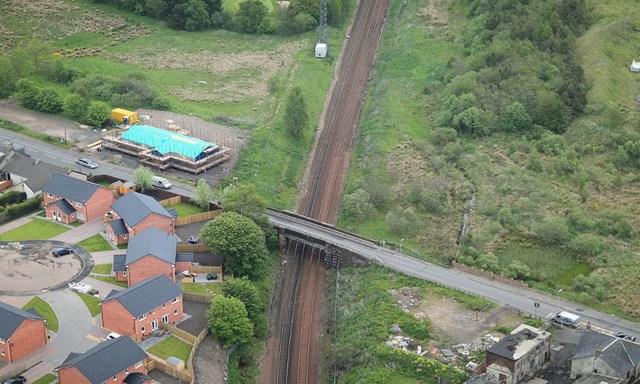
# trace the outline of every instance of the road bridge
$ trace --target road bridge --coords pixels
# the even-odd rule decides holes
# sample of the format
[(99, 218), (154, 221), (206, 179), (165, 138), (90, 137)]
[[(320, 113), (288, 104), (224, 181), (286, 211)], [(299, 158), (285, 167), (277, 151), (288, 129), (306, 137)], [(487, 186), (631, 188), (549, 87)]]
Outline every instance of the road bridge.
[[(518, 287), (497, 281), (473, 275), (454, 269), (447, 268), (410, 257), (385, 247), (375, 240), (368, 239), (321, 222), (289, 212), (275, 209), (267, 209), (267, 216), (270, 222), (280, 229), (282, 235), (294, 239), (302, 239), (306, 242), (326, 250), (325, 262), (331, 266), (339, 260), (339, 266), (349, 264), (348, 257), (354, 256), (370, 262), (379, 264), (410, 276), (431, 281), (452, 288), (481, 296), (500, 305), (507, 304), (523, 312), (542, 317), (564, 310), (579, 314), (583, 323), (609, 330), (623, 331), (640, 336), (640, 326), (636, 323), (619, 318), (615, 316), (587, 308), (575, 303), (563, 300), (558, 296), (545, 294), (532, 289)], [(533, 303), (539, 303), (540, 307), (535, 307)]]

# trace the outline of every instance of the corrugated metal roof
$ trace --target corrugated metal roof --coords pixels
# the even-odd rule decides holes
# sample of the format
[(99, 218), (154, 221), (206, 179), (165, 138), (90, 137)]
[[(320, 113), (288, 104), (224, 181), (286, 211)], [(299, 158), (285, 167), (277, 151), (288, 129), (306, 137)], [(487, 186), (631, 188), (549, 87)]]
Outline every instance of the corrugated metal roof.
[(163, 155), (170, 153), (176, 153), (189, 158), (195, 159), (205, 150), (210, 147), (217, 147), (216, 144), (208, 142), (195, 138), (176, 133), (146, 125), (134, 125), (127, 130), (120, 138), (151, 147)]
[(117, 300), (133, 317), (138, 317), (182, 295), (182, 290), (165, 275), (160, 275), (145, 280), (131, 287), (113, 294), (113, 292), (102, 302)]

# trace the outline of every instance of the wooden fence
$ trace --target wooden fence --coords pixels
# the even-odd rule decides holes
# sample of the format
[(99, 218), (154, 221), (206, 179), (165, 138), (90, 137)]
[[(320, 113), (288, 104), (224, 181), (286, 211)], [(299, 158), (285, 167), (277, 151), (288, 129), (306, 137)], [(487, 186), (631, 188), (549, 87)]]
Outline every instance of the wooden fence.
[(196, 351), (200, 344), (208, 334), (209, 330), (206, 326), (195, 339), (192, 345), (192, 347), (191, 351), (187, 360), (187, 366), (188, 368), (191, 372), (195, 379), (195, 373), (193, 367), (193, 359), (195, 355)]
[(197, 337), (179, 328), (174, 325), (166, 323), (160, 323), (160, 327), (171, 332), (173, 336), (174, 336), (190, 344), (194, 343)]
[(173, 197), (162, 200), (159, 201), (160, 205), (161, 205), (164, 207), (180, 204), (182, 201), (182, 197), (178, 195)]
[(212, 295), (194, 294), (196, 293), (183, 292), (183, 298), (184, 300), (198, 303), (210, 304), (213, 297)]
[(173, 365), (168, 363), (164, 360), (158, 357), (147, 352), (149, 358), (152, 363), (148, 363), (147, 366), (148, 370), (157, 369), (166, 373), (178, 379), (184, 383), (194, 383), (195, 379), (193, 375), (193, 371), (189, 371), (188, 369), (183, 370), (179, 370)]
[(222, 267), (218, 266), (210, 266), (192, 265), (191, 270), (191, 272), (198, 274), (218, 273), (219, 277), (217, 278), (221, 279), (222, 269)]
[(176, 226), (180, 226), (212, 219), (222, 213), (222, 210), (218, 209), (218, 210), (204, 212), (183, 217), (177, 217), (175, 224)]
[(204, 244), (194, 244), (178, 243), (176, 249), (178, 253), (189, 252), (207, 252), (208, 250), (207, 246)]

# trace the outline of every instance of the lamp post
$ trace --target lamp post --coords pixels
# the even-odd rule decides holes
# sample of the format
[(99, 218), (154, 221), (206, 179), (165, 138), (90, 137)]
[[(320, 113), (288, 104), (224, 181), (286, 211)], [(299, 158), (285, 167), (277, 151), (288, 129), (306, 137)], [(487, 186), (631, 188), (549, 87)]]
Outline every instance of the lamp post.
[(559, 304), (560, 299), (559, 297), (560, 293), (564, 290), (563, 289), (559, 289), (557, 292), (557, 306), (560, 307), (560, 302)]
[(403, 237), (400, 241), (400, 243), (399, 250), (400, 248), (400, 253), (402, 253), (402, 249), (403, 243), (405, 239)]

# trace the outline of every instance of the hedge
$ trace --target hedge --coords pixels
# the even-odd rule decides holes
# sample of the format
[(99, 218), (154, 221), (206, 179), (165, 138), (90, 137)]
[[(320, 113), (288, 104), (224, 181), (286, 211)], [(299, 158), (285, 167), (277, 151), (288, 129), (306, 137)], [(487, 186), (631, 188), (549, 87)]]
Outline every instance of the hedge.
[(7, 207), (5, 211), (5, 215), (11, 218), (15, 218), (35, 211), (40, 208), (41, 199), (39, 197), (35, 197), (24, 202)]
[(21, 203), (26, 200), (26, 193), (24, 192), (15, 191), (11, 191), (1, 195), (0, 196), (0, 204), (1, 206), (5, 206), (13, 204)]

